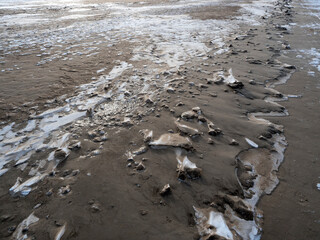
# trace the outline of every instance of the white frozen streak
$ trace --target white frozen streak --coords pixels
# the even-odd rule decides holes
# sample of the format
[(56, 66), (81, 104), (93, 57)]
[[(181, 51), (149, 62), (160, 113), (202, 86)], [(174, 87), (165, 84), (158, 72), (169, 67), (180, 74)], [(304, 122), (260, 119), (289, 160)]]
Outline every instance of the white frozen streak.
[(27, 233), (23, 234), (23, 230), (28, 228), (31, 225), (39, 221), (39, 217), (38, 219), (34, 214), (35, 213), (31, 213), (28, 217), (29, 218), (24, 219), (18, 226), (13, 234), (13, 239), (19, 240), (23, 240), (28, 238)]
[(66, 229), (66, 224), (64, 224), (58, 231), (55, 237), (55, 240), (60, 240), (64, 234)]
[(251, 140), (247, 138), (245, 138), (245, 139), (249, 145), (255, 148), (258, 148), (259, 147), (258, 144), (257, 144)]
[(300, 50), (300, 52), (304, 54), (307, 59), (309, 60), (309, 64), (314, 67), (320, 72), (320, 49), (312, 48), (309, 50)]
[(1, 176), (6, 173), (9, 169), (7, 168), (3, 168), (5, 169), (0, 169), (0, 176)]
[(13, 186), (8, 190), (14, 195), (19, 193), (23, 196), (25, 196), (29, 194), (31, 190), (31, 186), (42, 180), (43, 178), (47, 176), (47, 174), (40, 174), (42, 175), (35, 176), (22, 183), (22, 179), (18, 177), (18, 178), (14, 186)]

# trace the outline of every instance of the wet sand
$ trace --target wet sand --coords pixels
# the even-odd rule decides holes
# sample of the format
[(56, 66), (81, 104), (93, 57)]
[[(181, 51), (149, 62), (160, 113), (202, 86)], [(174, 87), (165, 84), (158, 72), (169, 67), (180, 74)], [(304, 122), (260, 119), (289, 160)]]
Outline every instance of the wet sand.
[[(292, 22), (295, 23), (304, 22), (301, 28), (298, 23), (286, 38), (290, 42), (291, 48), (280, 59), (280, 61), (290, 59), (292, 64), (298, 66), (298, 70), (292, 76), (286, 85), (280, 86), (276, 88), (283, 93), (301, 95), (301, 98), (292, 98), (288, 101), (281, 104), (291, 113), (289, 117), (281, 118), (272, 120), (279, 122), (285, 126), (285, 133), (288, 144), (285, 155), (285, 160), (281, 166), (278, 174), (280, 181), (279, 185), (272, 194), (264, 197), (261, 201), (259, 205), (264, 211), (265, 216), (264, 223), (264, 230), (263, 239), (317, 239), (319, 236), (319, 191), (316, 186), (319, 181), (319, 153), (318, 142), (320, 130), (316, 120), (319, 119), (319, 111), (316, 110), (319, 104), (319, 71), (319, 67), (311, 61), (316, 61), (315, 55), (309, 53), (311, 49), (319, 49), (319, 43), (317, 34), (320, 29), (314, 29), (311, 23), (316, 23), (318, 19), (315, 14), (310, 16), (310, 12), (314, 14), (320, 5), (314, 1), (309, 1), (305, 2), (297, 2), (293, 5), (297, 14), (293, 15)], [(307, 54), (301, 59), (299, 55), (306, 50)]]
[[(119, 4), (92, 1), (77, 5), (38, 5), (27, 10), (13, 9), (11, 15), (16, 16), (22, 13), (41, 14), (42, 23), (17, 24), (2, 11), (6, 23), (0, 26), (6, 32), (1, 35), (2, 49), (1, 95), (0, 166), (0, 209), (1, 239), (21, 239), (26, 236), (41, 239), (260, 239), (315, 239), (319, 236), (318, 175), (319, 163), (317, 145), (320, 131), (317, 125), (319, 100), (319, 72), (315, 57), (310, 57), (307, 50), (319, 48), (317, 29), (302, 26), (318, 18), (300, 17), (309, 11), (290, 1), (192, 2), (123, 2)], [(309, 39), (308, 44), (302, 42), (304, 38)]]

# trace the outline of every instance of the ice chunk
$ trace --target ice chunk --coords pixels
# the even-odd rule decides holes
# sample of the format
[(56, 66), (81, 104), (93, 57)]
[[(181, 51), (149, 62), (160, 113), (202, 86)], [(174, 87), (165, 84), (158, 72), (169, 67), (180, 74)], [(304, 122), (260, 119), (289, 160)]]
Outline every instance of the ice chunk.
[(213, 211), (214, 210), (208, 209), (199, 209), (195, 207), (193, 207), (195, 211), (195, 219), (200, 236), (205, 237), (200, 239), (220, 239), (220, 238), (229, 240), (233, 240), (233, 235), (228, 226), (222, 213)]
[(48, 175), (45, 173), (37, 176), (35, 176), (22, 183), (22, 179), (18, 177), (16, 182), (14, 186), (12, 186), (9, 190), (13, 195), (20, 194), (23, 196), (25, 196), (29, 194), (31, 190), (31, 188), (30, 187), (40, 181), (45, 177)]
[(30, 132), (36, 128), (36, 120), (29, 120), (27, 126), (21, 131), (24, 132)]
[(233, 75), (232, 70), (233, 69), (229, 69), (229, 76), (226, 78), (224, 80), (225, 83), (229, 84), (233, 83), (238, 82), (238, 79), (237, 81)]
[(66, 229), (66, 224), (65, 224), (61, 227), (60, 227), (55, 237), (55, 240), (60, 240), (64, 234)]
[(196, 166), (196, 164), (190, 161), (187, 156), (182, 156), (181, 153), (182, 153), (181, 149), (177, 149), (176, 152), (177, 157), (176, 158), (178, 162), (177, 168), (178, 176), (180, 180), (185, 180), (187, 177), (192, 179), (196, 179), (200, 177), (201, 176), (201, 172), (202, 170)]
[(20, 223), (13, 234), (13, 239), (21, 240), (26, 239), (28, 238), (27, 233), (26, 234), (25, 229), (28, 229), (28, 227), (35, 223), (39, 221), (39, 218), (34, 215), (34, 213), (31, 213), (29, 216)]
[(192, 144), (189, 138), (187, 137), (183, 137), (178, 134), (167, 133), (160, 136), (160, 138), (156, 140), (149, 143), (150, 146), (166, 146), (179, 147), (187, 149), (192, 149)]
[(200, 134), (199, 130), (188, 126), (180, 123), (176, 121), (175, 123), (180, 132), (187, 134), (192, 137), (193, 136), (200, 135)]
[(251, 140), (247, 138), (245, 138), (245, 139), (249, 145), (255, 148), (258, 148), (259, 147), (258, 144), (257, 144)]
[(222, 214), (217, 212), (211, 211), (209, 215), (208, 224), (216, 229), (216, 234), (223, 237), (227, 239), (233, 239), (233, 236), (222, 215)]

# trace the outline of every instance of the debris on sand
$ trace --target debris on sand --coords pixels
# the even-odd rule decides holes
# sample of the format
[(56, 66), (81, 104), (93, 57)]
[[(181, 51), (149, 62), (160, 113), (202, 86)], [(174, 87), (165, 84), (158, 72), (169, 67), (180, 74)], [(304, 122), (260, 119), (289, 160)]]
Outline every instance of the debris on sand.
[(207, 119), (208, 134), (212, 136), (216, 136), (222, 134), (222, 130), (219, 128), (215, 126), (215, 124)]
[(187, 178), (192, 179), (197, 179), (201, 177), (201, 175), (202, 169), (198, 168), (195, 163), (191, 162), (188, 158), (187, 156), (183, 156), (181, 155), (182, 153), (181, 149), (177, 149), (176, 152), (176, 158), (178, 162), (177, 169), (178, 174), (178, 178), (181, 180), (186, 180)]
[(228, 82), (228, 86), (233, 89), (239, 89), (243, 88), (244, 84), (243, 86), (243, 83), (238, 81), (239, 82), (229, 83)]
[(61, 162), (65, 160), (66, 160), (69, 155), (70, 151), (67, 149), (57, 149), (56, 151), (55, 149), (54, 156), (55, 159), (60, 161)]
[(144, 98), (144, 102), (147, 104), (153, 104), (154, 102), (150, 96), (146, 95)]
[(198, 114), (198, 115), (202, 114), (202, 112), (200, 108), (201, 107), (193, 107), (192, 110), (194, 112)]
[(134, 151), (133, 152), (134, 155), (140, 155), (147, 152), (148, 151), (148, 147), (147, 146), (143, 146), (138, 149)]
[(186, 120), (189, 120), (198, 118), (198, 113), (194, 111), (190, 110), (190, 111), (183, 112), (181, 115), (181, 119), (182, 118)]
[(219, 200), (220, 205), (225, 205), (223, 206), (225, 209), (227, 204), (238, 216), (238, 217), (243, 219), (247, 221), (253, 221), (254, 219), (255, 214), (254, 211), (255, 209), (245, 200), (247, 199), (243, 199), (237, 196), (227, 195), (229, 194), (224, 194), (216, 197), (220, 198), (220, 202)]
[(93, 203), (90, 208), (93, 213), (100, 212), (101, 211), (101, 207), (99, 203)]
[(130, 127), (134, 125), (134, 123), (130, 118), (126, 117), (125, 117), (122, 123), (124, 125), (122, 126)]
[(213, 82), (216, 84), (221, 84), (225, 81), (224, 72), (223, 70), (220, 70), (216, 71), (213, 75)]
[(284, 68), (293, 70), (297, 68), (296, 67), (292, 65), (288, 64), (284, 64), (282, 65), (283, 67)]
[(67, 194), (71, 192), (71, 190), (70, 185), (66, 185), (68, 186), (64, 186), (60, 188), (59, 188), (58, 192), (60, 196), (66, 195)]
[(137, 165), (136, 169), (139, 171), (142, 171), (146, 169), (146, 168), (142, 162), (141, 162)]
[(96, 129), (88, 132), (88, 135), (93, 142), (102, 142), (107, 140), (108, 139), (108, 135), (106, 134), (104, 130), (99, 128), (100, 129)]
[(187, 137), (183, 137), (178, 134), (171, 133), (168, 133), (161, 135), (159, 139), (156, 140), (149, 143), (150, 146), (155, 147), (170, 147), (168, 146), (174, 147), (178, 147), (190, 150), (193, 148), (190, 139)]
[(175, 89), (170, 87), (168, 89), (167, 87), (167, 92), (172, 94), (175, 93)]
[(67, 147), (71, 150), (74, 150), (82, 148), (81, 147), (81, 141), (73, 140), (72, 142), (71, 140), (69, 147)]
[(148, 142), (152, 140), (153, 136), (153, 131), (148, 129), (143, 129), (145, 130), (140, 130), (140, 132), (143, 136), (144, 138), (144, 142)]
[(239, 145), (238, 141), (234, 140), (236, 139), (231, 139), (231, 140), (229, 144), (229, 145), (234, 146), (238, 146)]
[(144, 216), (148, 214), (148, 211), (146, 210), (141, 210), (139, 211), (142, 216)]
[(127, 158), (128, 163), (129, 162), (134, 162), (134, 155), (130, 152), (128, 152), (125, 154)]
[(181, 122), (176, 121), (175, 123), (177, 127), (180, 132), (188, 135), (191, 137), (198, 136), (196, 135), (201, 135), (201, 131), (200, 133), (199, 130), (188, 126), (184, 124), (179, 123)]
[(160, 195), (163, 196), (169, 195), (171, 192), (171, 188), (169, 184), (166, 184), (162, 189), (160, 192)]

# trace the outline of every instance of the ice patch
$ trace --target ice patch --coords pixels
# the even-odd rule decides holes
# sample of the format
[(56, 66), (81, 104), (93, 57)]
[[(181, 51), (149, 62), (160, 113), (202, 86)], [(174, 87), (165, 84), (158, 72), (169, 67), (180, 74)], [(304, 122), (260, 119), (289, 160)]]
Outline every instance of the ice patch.
[(316, 77), (315, 76), (315, 72), (313, 71), (308, 71), (308, 76)]
[(211, 211), (209, 217), (208, 224), (216, 229), (216, 234), (223, 237), (227, 239), (233, 239), (233, 236), (223, 217), (221, 213), (217, 213), (213, 211)]
[(218, 237), (221, 237), (228, 240), (234, 240), (233, 235), (230, 230), (225, 220), (223, 215), (221, 213), (213, 211), (209, 211), (205, 209), (199, 209), (195, 207), (193, 207), (195, 212), (195, 218), (197, 225), (198, 231), (201, 237), (207, 237), (204, 239), (210, 239), (208, 238), (212, 236), (214, 240)]
[[(242, 7), (241, 12), (246, 13), (250, 16), (245, 16), (248, 17), (247, 21), (250, 21), (250, 24), (255, 25), (260, 25), (261, 23), (260, 21), (261, 17), (268, 17), (272, 14), (271, 13), (270, 9), (274, 6), (273, 4), (274, 0), (269, 1), (267, 0), (263, 0), (259, 1), (254, 1), (249, 3), (251, 4), (242, 3), (241, 5)], [(244, 16), (242, 16), (237, 18), (241, 18), (240, 19), (244, 17)]]
[(20, 131), (23, 132), (29, 132), (33, 131), (36, 127), (36, 120), (29, 120), (27, 126), (22, 130)]
[[(127, 69), (132, 66), (122, 61), (119, 65), (115, 66), (109, 74), (101, 77), (98, 81), (82, 85), (79, 87), (80, 91), (77, 96), (66, 99), (67, 104), (64, 106), (48, 110), (38, 115), (32, 116), (33, 120), (30, 120), (25, 128), (21, 130), (18, 130), (20, 136), (16, 137), (17, 133), (12, 130), (14, 123), (9, 124), (0, 130), (0, 170), (6, 164), (11, 161), (16, 161), (16, 165), (22, 164), (28, 161), (32, 154), (41, 149), (61, 147), (62, 146), (61, 142), (65, 142), (65, 135), (55, 131), (66, 125), (74, 122), (87, 114), (86, 110), (93, 108), (105, 101), (107, 101), (108, 93), (104, 95), (94, 97), (90, 97), (90, 94), (95, 92), (102, 85), (119, 76)], [(43, 144), (48, 138), (52, 138), (49, 144)]]
[(90, 11), (93, 9), (87, 8), (74, 8), (68, 11), (72, 13), (75, 12), (79, 12)]
[(95, 15), (86, 15), (82, 14), (84, 15), (78, 14), (72, 14), (74, 15), (63, 16), (59, 18), (62, 20), (66, 20), (75, 19), (86, 18), (94, 16)]
[(300, 54), (301, 52), (308, 60), (310, 65), (314, 67), (320, 72), (320, 49), (312, 48), (309, 50), (300, 50)]
[(105, 71), (106, 69), (107, 68), (103, 68), (98, 70), (97, 69), (97, 73), (100, 73)]

